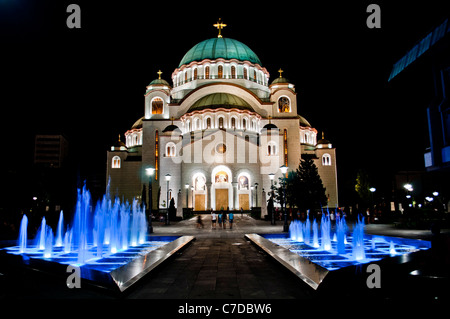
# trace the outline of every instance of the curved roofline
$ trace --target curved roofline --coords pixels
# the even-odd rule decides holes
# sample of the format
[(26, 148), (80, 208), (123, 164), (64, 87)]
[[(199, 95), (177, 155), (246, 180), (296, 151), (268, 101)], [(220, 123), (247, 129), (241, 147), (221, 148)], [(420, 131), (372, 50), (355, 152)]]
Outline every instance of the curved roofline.
[(206, 62), (207, 63), (211, 63), (216, 62), (214, 63), (230, 61), (229, 62), (231, 63), (242, 64), (249, 64), (250, 67), (255, 67), (270, 77), (270, 74), (265, 67), (264, 67), (259, 64), (246, 60), (239, 60), (234, 58), (230, 59), (221, 58), (213, 59), (205, 58), (205, 59), (198, 61), (192, 61), (188, 64), (184, 64), (176, 68), (172, 73), (172, 79), (179, 72), (184, 70), (184, 69), (193, 67), (195, 65), (202, 65)]
[[(224, 82), (214, 82), (212, 83), (208, 83), (200, 86), (191, 91), (185, 95), (182, 99), (177, 102), (179, 103), (170, 103), (169, 106), (174, 105), (182, 105), (185, 101), (187, 99), (192, 95), (201, 90), (208, 87), (213, 86), (220, 85), (233, 86), (242, 90), (246, 92), (256, 99), (259, 104), (264, 105), (273, 105), (273, 102), (264, 102), (254, 93), (250, 90), (240, 85), (234, 83)], [(211, 94), (210, 91), (209, 93), (204, 95), (205, 96)]]
[[(230, 38), (225, 38), (221, 37), (219, 38), (210, 38), (197, 43), (185, 53), (178, 66), (179, 67), (185, 64), (188, 64), (193, 61), (200, 61), (206, 58), (212, 59), (223, 58), (228, 60), (234, 58), (241, 61), (243, 60), (247, 60), (253, 63), (262, 64), (259, 58), (254, 51), (250, 49), (247, 45), (237, 40)], [(219, 42), (220, 48), (216, 48)]]

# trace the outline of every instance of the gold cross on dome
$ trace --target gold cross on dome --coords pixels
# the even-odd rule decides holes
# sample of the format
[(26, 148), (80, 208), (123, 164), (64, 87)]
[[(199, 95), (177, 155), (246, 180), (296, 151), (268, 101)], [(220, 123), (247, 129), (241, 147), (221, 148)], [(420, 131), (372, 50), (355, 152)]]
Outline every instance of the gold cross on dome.
[(280, 79), (282, 76), (283, 71), (284, 72), (281, 68), (277, 71), (280, 73)]
[(163, 73), (160, 69), (157, 73), (159, 77), (158, 79), (161, 79), (161, 74)]
[(223, 28), (227, 26), (226, 24), (222, 23), (221, 18), (219, 18), (219, 20), (216, 24), (212, 25), (217, 28), (219, 31), (218, 38), (222, 38), (221, 31)]

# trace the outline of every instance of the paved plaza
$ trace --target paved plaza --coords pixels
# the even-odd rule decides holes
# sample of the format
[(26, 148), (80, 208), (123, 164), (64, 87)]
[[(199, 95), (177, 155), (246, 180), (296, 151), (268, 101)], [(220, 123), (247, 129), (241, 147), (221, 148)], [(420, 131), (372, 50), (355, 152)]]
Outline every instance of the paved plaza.
[[(277, 225), (271, 226), (270, 222), (254, 219), (246, 215), (235, 214), (235, 221), (231, 230), (228, 222), (225, 230), (217, 225), (215, 230), (211, 226), (210, 215), (202, 215), (203, 228), (197, 224), (197, 217), (178, 222), (173, 222), (168, 226), (153, 222), (154, 235), (193, 235), (196, 239), (189, 246), (178, 253), (121, 295), (120, 298), (207, 299), (213, 298), (228, 299), (292, 299), (313, 300), (321, 295), (278, 264), (270, 257), (245, 239), (244, 235), (248, 233), (281, 233), (283, 225), (282, 221), (277, 221)], [(80, 289), (67, 289), (64, 278), (17, 269), (17, 273), (5, 273), (0, 276), (1, 298), (117, 298), (118, 296), (102, 289), (84, 286)], [(406, 291), (410, 294), (422, 293), (432, 299), (434, 286), (439, 290), (440, 285), (448, 284), (448, 277), (430, 278), (426, 281), (406, 275), (395, 279), (395, 285), (385, 281), (382, 291), (367, 291), (370, 297), (395, 298)], [(366, 233), (431, 240), (431, 232), (427, 230), (401, 230), (389, 225), (376, 225), (366, 225)], [(351, 299), (357, 296), (346, 296)], [(430, 291), (423, 291), (424, 287)]]

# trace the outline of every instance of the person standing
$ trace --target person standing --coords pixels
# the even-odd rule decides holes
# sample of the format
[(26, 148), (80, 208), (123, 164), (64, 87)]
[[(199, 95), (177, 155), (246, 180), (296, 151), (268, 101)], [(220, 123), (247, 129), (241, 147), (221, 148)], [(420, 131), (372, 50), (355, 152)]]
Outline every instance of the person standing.
[(232, 211), (230, 211), (229, 216), (229, 220), (230, 228), (231, 230), (233, 226), (234, 216), (234, 215)]
[(227, 215), (225, 211), (224, 212), (222, 207), (222, 217), (223, 229), (226, 229), (226, 225)]
[(212, 208), (211, 210), (211, 214), (212, 228), (215, 229), (216, 229), (216, 221), (217, 217), (216, 214), (213, 210)]
[(218, 219), (219, 229), (223, 228), (222, 227), (222, 212), (219, 212), (218, 217)]

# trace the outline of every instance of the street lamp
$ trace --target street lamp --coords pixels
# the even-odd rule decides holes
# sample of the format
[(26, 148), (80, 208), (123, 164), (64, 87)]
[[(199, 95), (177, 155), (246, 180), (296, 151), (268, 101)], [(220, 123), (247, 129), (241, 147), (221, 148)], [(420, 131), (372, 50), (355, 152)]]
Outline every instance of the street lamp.
[(259, 207), (258, 204), (258, 183), (256, 183), (254, 184), (255, 190), (255, 207)]
[(167, 182), (167, 186), (166, 203), (166, 209), (167, 207), (166, 214), (166, 225), (168, 225), (170, 224), (169, 219), (169, 184), (171, 177), (171, 175), (166, 173), (165, 178)]
[(194, 186), (192, 186), (190, 187), (191, 191), (191, 193), (192, 199), (191, 197), (192, 201), (192, 212), (194, 209), (194, 190), (195, 190)]
[(152, 177), (154, 173), (155, 169), (151, 167), (147, 167), (149, 168), (146, 168), (146, 173), (149, 177), (149, 197), (148, 212), (149, 220), (148, 227), (149, 233), (153, 233), (152, 220), (152, 202), (153, 204), (152, 195)]
[(284, 183), (283, 188), (283, 195), (284, 213), (284, 219), (283, 232), (288, 232), (287, 212), (287, 208), (286, 203), (287, 205), (286, 196), (286, 175), (288, 168), (288, 167), (284, 165), (280, 167), (280, 169), (283, 175), (283, 179)]
[(185, 184), (186, 198), (186, 208), (188, 208), (188, 196), (189, 186), (190, 186), (189, 184)]
[(274, 195), (273, 188), (273, 182), (275, 175), (274, 173), (272, 173), (268, 174), (268, 175), (271, 182), (271, 198), (272, 202), (271, 209), (271, 224), (274, 225), (275, 225), (275, 222), (273, 208), (273, 199)]

